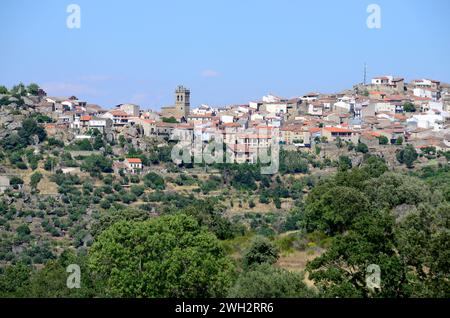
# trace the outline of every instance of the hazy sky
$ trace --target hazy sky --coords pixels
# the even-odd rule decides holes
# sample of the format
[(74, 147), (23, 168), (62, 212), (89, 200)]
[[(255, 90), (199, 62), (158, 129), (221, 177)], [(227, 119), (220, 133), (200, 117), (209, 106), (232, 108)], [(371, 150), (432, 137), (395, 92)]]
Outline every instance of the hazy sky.
[[(233, 103), (244, 103), (270, 93), (288, 97), (298, 96), (310, 91), (332, 92), (351, 87), (353, 83), (362, 82), (364, 61), (368, 63), (368, 76), (391, 74), (409, 79), (424, 77), (450, 82), (450, 1), (376, 0), (363, 1), (237, 0), (149, 0), (145, 1), (55, 0), (1, 0), (0, 13), (0, 83), (9, 87), (18, 82), (35, 82), (44, 87), (49, 95), (59, 96), (72, 95), (107, 108), (126, 102), (138, 103), (144, 107), (156, 109), (173, 103), (173, 92), (178, 83), (190, 87), (193, 107), (205, 102), (217, 106)], [(381, 9), (381, 29), (369, 29), (366, 24), (368, 4), (377, 3)], [(67, 28), (67, 6), (73, 3), (81, 7), (81, 29)]]

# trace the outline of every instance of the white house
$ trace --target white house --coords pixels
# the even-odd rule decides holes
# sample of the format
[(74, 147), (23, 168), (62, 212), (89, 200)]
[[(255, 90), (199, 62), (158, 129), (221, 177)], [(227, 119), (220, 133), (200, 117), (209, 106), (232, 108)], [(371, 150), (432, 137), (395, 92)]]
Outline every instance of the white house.
[(318, 116), (322, 116), (323, 114), (323, 105), (320, 103), (310, 103), (308, 106), (308, 114)]
[(395, 113), (396, 107), (394, 104), (384, 102), (380, 102), (375, 104), (375, 112), (388, 112)]
[(127, 124), (129, 119), (129, 115), (123, 111), (121, 110), (113, 110), (107, 112), (101, 116), (99, 117), (104, 118), (108, 118), (112, 120), (114, 126), (123, 126)]
[(431, 88), (417, 87), (413, 89), (413, 93), (415, 97), (416, 96), (424, 98), (429, 98), (434, 101), (437, 101), (439, 98), (439, 91), (435, 89)]
[(139, 105), (131, 104), (128, 103), (124, 104), (118, 105), (118, 109), (124, 112), (130, 116), (133, 117), (138, 117), (140, 113), (140, 109)]
[(112, 120), (108, 118), (93, 118), (89, 120), (88, 127), (91, 129), (97, 129), (101, 132), (104, 133), (108, 133), (111, 131), (112, 125)]
[(199, 115), (197, 114), (206, 115), (213, 115), (215, 114), (215, 110), (211, 107), (209, 105), (203, 104), (199, 107), (195, 108), (191, 110), (191, 114), (192, 114)]
[(273, 114), (287, 113), (287, 103), (283, 103), (277, 102), (279, 103), (272, 102), (274, 103), (265, 103), (265, 110), (270, 113)]
[(444, 124), (446, 119), (450, 117), (450, 114), (446, 112), (442, 112), (430, 110), (427, 113), (414, 115), (413, 117), (407, 120), (408, 123), (412, 123), (416, 124), (418, 128), (431, 129), (435, 131), (444, 129)]
[(350, 112), (351, 106), (349, 102), (343, 101), (339, 101), (334, 104), (334, 109), (338, 111)]
[(132, 174), (137, 174), (141, 172), (143, 167), (142, 162), (140, 158), (128, 158), (124, 161), (127, 172), (128, 172)]
[(223, 123), (232, 123), (234, 120), (234, 115), (225, 113), (224, 114), (220, 114), (220, 121)]

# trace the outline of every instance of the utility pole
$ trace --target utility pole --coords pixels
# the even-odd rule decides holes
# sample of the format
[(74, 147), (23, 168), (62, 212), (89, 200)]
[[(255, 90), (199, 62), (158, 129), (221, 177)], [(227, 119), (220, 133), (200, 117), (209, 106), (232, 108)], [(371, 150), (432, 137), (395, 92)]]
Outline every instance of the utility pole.
[(366, 80), (367, 70), (367, 66), (365, 62), (364, 65), (364, 79), (363, 82), (365, 86), (366, 84)]

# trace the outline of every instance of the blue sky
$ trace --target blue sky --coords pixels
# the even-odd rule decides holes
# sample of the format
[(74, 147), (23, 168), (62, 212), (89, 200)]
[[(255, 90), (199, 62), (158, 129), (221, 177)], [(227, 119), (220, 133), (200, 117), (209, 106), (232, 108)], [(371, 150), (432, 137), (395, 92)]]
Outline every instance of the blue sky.
[[(364, 62), (368, 63), (368, 76), (391, 74), (410, 79), (424, 77), (450, 82), (450, 20), (448, 16), (450, 4), (448, 0), (421, 1), (407, 0), (384, 1), (328, 0), (303, 1), (297, 0), (149, 0), (145, 1), (57, 0), (3, 0), (0, 13), (0, 83), (9, 87), (18, 82), (35, 82), (46, 88), (49, 95), (74, 95), (107, 108), (126, 102), (138, 103), (144, 107), (156, 109), (173, 103), (173, 91), (179, 83), (190, 88), (194, 107), (204, 102), (215, 106), (248, 102), (268, 93), (289, 97), (298, 96), (310, 91), (333, 92), (347, 88), (362, 80)], [(367, 6), (373, 2), (381, 7), (381, 29), (369, 29), (366, 24)], [(67, 7), (72, 2), (81, 7), (81, 29), (70, 29), (66, 27)]]

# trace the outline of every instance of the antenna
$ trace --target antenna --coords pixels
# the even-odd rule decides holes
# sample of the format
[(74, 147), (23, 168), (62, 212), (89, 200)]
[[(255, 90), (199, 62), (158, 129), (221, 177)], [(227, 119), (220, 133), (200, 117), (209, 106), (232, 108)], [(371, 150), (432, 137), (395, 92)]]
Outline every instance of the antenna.
[(367, 69), (367, 65), (368, 64), (364, 63), (364, 82), (363, 80), (364, 85), (366, 85), (366, 81)]

